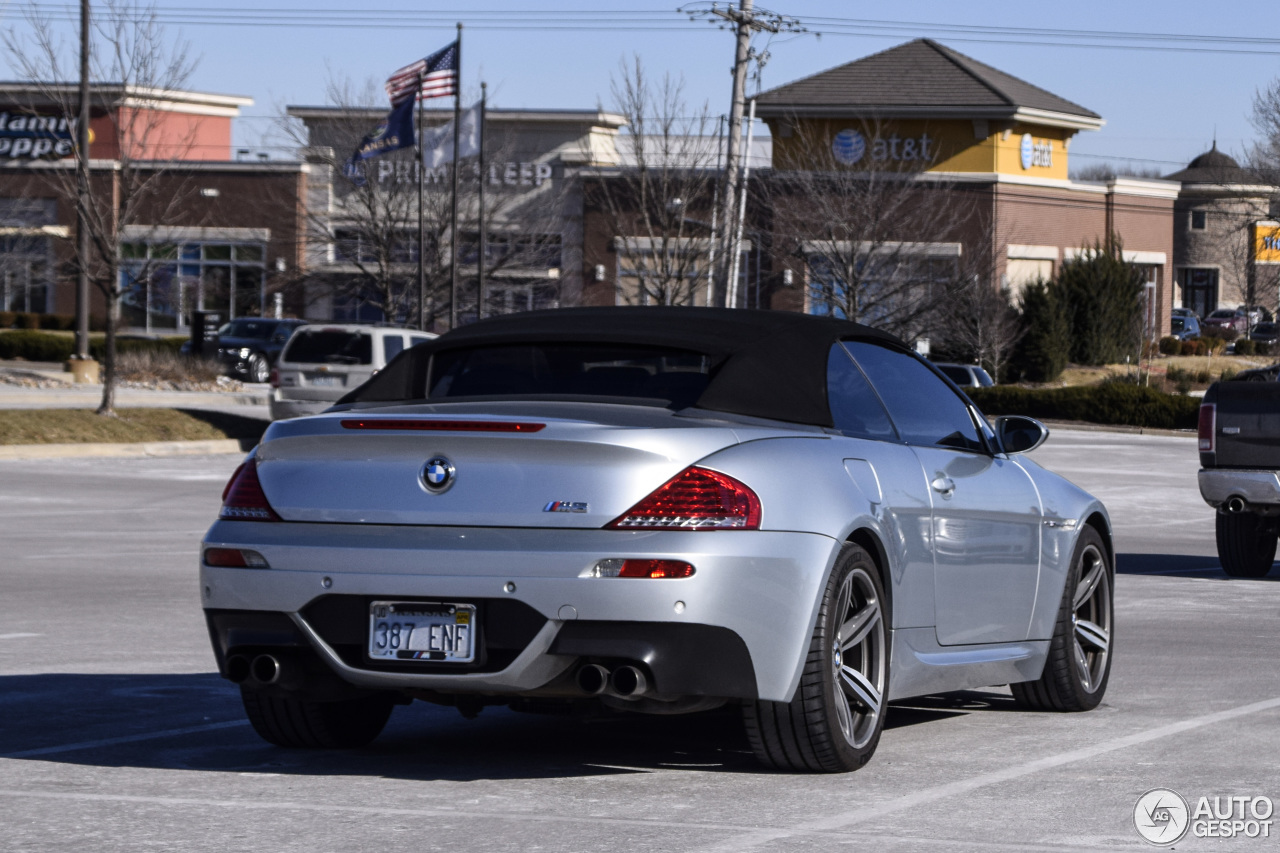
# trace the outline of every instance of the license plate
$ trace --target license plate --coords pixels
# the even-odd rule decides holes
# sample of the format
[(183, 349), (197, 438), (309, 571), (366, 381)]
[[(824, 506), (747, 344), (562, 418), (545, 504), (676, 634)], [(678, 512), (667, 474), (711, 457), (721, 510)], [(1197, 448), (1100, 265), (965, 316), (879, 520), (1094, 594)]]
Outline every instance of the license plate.
[(341, 377), (329, 375), (313, 375), (308, 378), (309, 385), (316, 387), (336, 387), (342, 385)]
[(376, 601), (371, 604), (368, 654), (371, 659), (381, 661), (411, 661), (449, 663), (469, 663), (475, 660), (476, 605), (430, 602), (398, 602)]

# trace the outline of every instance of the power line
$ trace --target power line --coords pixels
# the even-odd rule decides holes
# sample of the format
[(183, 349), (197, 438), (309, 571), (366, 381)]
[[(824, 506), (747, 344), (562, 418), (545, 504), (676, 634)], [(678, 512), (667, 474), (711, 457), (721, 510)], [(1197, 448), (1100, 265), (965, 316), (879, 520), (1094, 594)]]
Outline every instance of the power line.
[[(689, 32), (688, 16), (710, 9), (710, 3), (693, 3), (672, 11), (633, 9), (595, 10), (509, 10), (465, 8), (421, 10), (381, 9), (295, 9), (279, 7), (154, 6), (155, 21), (183, 26), (248, 26), (280, 28), (387, 30), (449, 28), (461, 19), (470, 29), (493, 31), (643, 32)], [(1280, 38), (1210, 34), (930, 23), (901, 20), (812, 16), (798, 20), (815, 35), (886, 38), (934, 35), (951, 41), (1015, 45), (1243, 55), (1280, 55)], [(39, 13), (51, 20), (77, 21), (78, 7), (71, 4), (41, 4)], [(112, 15), (108, 12), (99, 16), (115, 20), (142, 20), (148, 16)]]

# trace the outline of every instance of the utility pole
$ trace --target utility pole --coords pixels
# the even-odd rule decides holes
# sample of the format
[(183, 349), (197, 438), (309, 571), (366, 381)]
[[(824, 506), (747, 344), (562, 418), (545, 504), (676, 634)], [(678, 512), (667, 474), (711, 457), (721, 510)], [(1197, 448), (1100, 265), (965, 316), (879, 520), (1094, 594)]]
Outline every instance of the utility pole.
[(723, 232), (717, 236), (718, 248), (711, 304), (721, 307), (726, 305), (732, 283), (728, 280), (734, 260), (730, 255), (733, 249), (734, 224), (740, 207), (739, 192), (746, 189), (740, 186), (742, 123), (745, 106), (745, 89), (749, 63), (754, 57), (749, 43), (754, 32), (806, 32), (798, 19), (763, 10), (755, 11), (752, 0), (740, 0), (737, 10), (730, 5), (723, 8), (714, 3), (710, 9), (690, 11), (690, 19), (705, 16), (715, 25), (736, 30), (735, 61), (732, 69), (733, 85), (723, 185), (724, 189), (719, 201), (718, 220), (724, 223)]
[(716, 307), (727, 306), (728, 294), (732, 284), (729, 280), (729, 272), (733, 264), (729, 256), (732, 250), (732, 224), (736, 219), (737, 201), (739, 189), (739, 165), (743, 115), (745, 103), (745, 87), (749, 61), (751, 34), (761, 28), (776, 33), (777, 27), (766, 22), (758, 22), (753, 12), (753, 0), (740, 0), (739, 9), (713, 7), (710, 13), (736, 25), (736, 41), (732, 96), (728, 132), (726, 166), (724, 175), (725, 191), (721, 200), (722, 207), (720, 219), (725, 223), (722, 242), (724, 249), (720, 254), (720, 271), (717, 275), (714, 296)]
[(80, 52), (79, 115), (76, 131), (77, 171), (77, 233), (78, 277), (75, 295), (76, 328), (75, 335), (75, 350), (71, 364), (73, 375), (78, 382), (97, 382), (97, 364), (91, 362), (89, 348), (89, 258), (91, 245), (89, 231), (89, 192), (90, 54), (90, 11), (89, 0), (80, 0)]

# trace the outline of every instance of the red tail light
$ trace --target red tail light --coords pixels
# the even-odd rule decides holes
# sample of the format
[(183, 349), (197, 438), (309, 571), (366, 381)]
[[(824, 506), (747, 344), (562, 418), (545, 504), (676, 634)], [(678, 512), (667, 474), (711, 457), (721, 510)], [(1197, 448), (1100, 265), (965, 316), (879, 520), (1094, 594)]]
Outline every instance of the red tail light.
[(345, 429), (362, 430), (447, 431), (472, 432), (502, 432), (531, 433), (540, 431), (545, 428), (545, 424), (538, 423), (433, 419), (407, 419), (374, 418), (342, 420), (341, 424)]
[(1199, 452), (1214, 452), (1214, 441), (1216, 426), (1216, 404), (1202, 404), (1199, 410), (1198, 428)]
[(689, 467), (606, 526), (615, 529), (680, 529), (684, 530), (759, 529), (762, 507), (756, 494), (740, 481), (721, 473), (698, 467)]
[(230, 520), (282, 521), (270, 505), (262, 489), (256, 473), (256, 460), (249, 460), (238, 467), (223, 492), (223, 505), (218, 518)]
[(272, 368), (269, 375), (269, 384), (271, 388), (280, 388), (279, 374), (279, 370), (276, 368)]

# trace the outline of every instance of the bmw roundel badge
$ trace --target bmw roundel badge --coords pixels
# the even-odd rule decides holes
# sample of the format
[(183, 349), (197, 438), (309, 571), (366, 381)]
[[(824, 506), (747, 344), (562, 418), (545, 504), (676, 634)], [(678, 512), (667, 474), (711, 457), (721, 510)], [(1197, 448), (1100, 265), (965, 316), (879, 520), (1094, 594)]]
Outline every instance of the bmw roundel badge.
[(456, 470), (454, 466), (445, 456), (434, 456), (425, 463), (419, 475), (423, 486), (432, 493), (441, 493), (448, 489), (456, 479)]

